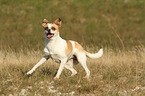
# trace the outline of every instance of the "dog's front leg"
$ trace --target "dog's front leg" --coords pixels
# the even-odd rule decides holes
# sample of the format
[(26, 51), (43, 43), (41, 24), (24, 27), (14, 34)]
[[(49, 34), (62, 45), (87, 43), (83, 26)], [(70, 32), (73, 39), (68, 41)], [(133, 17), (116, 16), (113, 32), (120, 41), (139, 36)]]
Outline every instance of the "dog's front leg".
[(50, 56), (46, 56), (42, 57), (42, 59), (28, 72), (27, 71), (27, 75), (29, 75), (33, 73), (37, 67), (38, 67), (50, 58)]
[(55, 79), (59, 79), (61, 73), (64, 68), (65, 64), (66, 64), (67, 58), (63, 58), (61, 61), (61, 63), (57, 73), (55, 77), (53, 78)]

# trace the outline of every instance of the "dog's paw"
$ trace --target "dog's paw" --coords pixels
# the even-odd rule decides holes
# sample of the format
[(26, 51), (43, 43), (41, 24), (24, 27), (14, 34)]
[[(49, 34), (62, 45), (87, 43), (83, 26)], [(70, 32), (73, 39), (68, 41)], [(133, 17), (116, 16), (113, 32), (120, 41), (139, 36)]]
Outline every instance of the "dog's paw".
[(87, 75), (82, 78), (90, 79), (89, 78), (89, 76)]
[(27, 75), (33, 74), (31, 73), (34, 71), (31, 71), (27, 72)]
[(75, 71), (70, 75), (73, 76), (77, 74), (77, 71)]
[(55, 80), (59, 80), (59, 78), (57, 77), (52, 78)]

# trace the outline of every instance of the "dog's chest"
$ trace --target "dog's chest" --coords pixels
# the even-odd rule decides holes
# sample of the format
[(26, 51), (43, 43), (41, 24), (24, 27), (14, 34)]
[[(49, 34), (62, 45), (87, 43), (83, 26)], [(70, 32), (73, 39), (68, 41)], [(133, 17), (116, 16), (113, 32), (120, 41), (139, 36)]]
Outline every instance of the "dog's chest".
[(65, 42), (61, 41), (62, 42), (58, 41), (56, 42), (49, 42), (46, 47), (49, 52), (49, 54), (50, 54), (52, 59), (55, 61), (62, 60), (60, 59), (66, 56), (65, 51)]
[(47, 49), (49, 50), (50, 54), (57, 54), (59, 57), (59, 55), (63, 55), (64, 53), (65, 47), (63, 43), (62, 42), (58, 43), (60, 42), (56, 43), (51, 43), (47, 45)]
[(62, 51), (57, 48), (51, 48), (53, 49), (49, 49), (49, 54), (50, 52), (51, 59), (57, 63), (60, 63), (61, 62), (61, 58), (64, 57)]

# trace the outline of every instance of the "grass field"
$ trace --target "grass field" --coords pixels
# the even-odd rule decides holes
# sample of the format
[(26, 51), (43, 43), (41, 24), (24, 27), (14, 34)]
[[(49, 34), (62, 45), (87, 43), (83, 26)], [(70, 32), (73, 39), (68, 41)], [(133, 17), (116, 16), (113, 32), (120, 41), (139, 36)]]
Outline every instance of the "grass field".
[[(145, 38), (145, 1), (143, 0), (36, 0), (0, 0), (0, 81), (0, 95), (5, 96), (53, 96), (57, 95), (62, 96), (84, 95), (91, 96), (144, 96), (145, 94)], [(90, 80), (89, 81), (83, 78), (85, 74), (84, 70), (80, 64), (75, 66), (75, 68), (78, 72), (78, 74), (72, 77), (70, 77), (71, 72), (66, 69), (62, 72), (60, 79), (55, 81), (53, 79), (59, 67), (59, 65), (50, 60), (38, 68), (30, 77), (25, 74), (40, 60), (43, 55), (44, 39), (44, 34), (43, 29), (41, 25), (44, 18), (46, 18), (52, 22), (57, 18), (62, 18), (62, 26), (60, 30), (60, 34), (62, 38), (67, 39), (78, 41), (87, 51), (91, 52), (95, 52), (102, 48), (104, 49), (104, 55), (100, 59), (94, 60), (88, 59), (87, 64), (91, 72)]]
[(133, 51), (123, 52), (122, 51), (118, 51), (118, 53), (113, 52), (113, 50), (105, 50), (103, 57), (97, 60), (92, 60), (88, 59), (87, 64), (91, 72), (90, 80), (83, 79), (84, 74), (85, 76), (85, 72), (84, 70), (80, 64), (73, 67), (78, 71), (78, 74), (72, 77), (70, 77), (71, 73), (68, 69), (63, 70), (63, 71), (59, 80), (54, 81), (53, 78), (56, 73), (58, 69), (59, 65), (50, 60), (38, 68), (31, 76), (27, 76), (26, 74), (32, 67), (36, 63), (41, 59), (41, 51), (29, 51), (25, 53), (21, 51), (17, 53), (9, 52), (10, 53), (5, 52), (1, 53), (0, 58), (0, 77), (1, 81), (0, 86), (0, 92), (1, 96), (2, 94), (6, 96), (11, 95), (9, 94), (16, 96), (22, 95), (33, 96), (60, 95), (65, 95), (69, 96), (76, 95), (87, 95), (87, 94), (91, 96), (98, 95), (122, 96), (131, 96), (129, 95), (137, 96), (141, 96), (145, 95), (145, 78), (144, 80), (145, 74), (145, 65), (144, 67), (145, 50), (140, 48)]
[[(41, 24), (43, 19), (46, 18), (52, 23), (56, 18), (62, 18), (62, 26), (60, 30), (60, 34), (64, 39), (68, 39), (75, 40), (81, 43), (85, 46), (88, 46), (107, 47), (116, 49), (117, 48), (123, 49), (121, 48), (129, 48), (133, 46), (140, 45), (145, 45), (144, 35), (145, 37), (145, 18), (144, 20), (145, 14), (145, 1), (143, 0), (86, 0), (58, 0), (53, 1), (49, 0), (37, 0), (37, 2), (34, 0), (0, 0), (0, 14), (1, 12), (0, 19), (0, 47), (1, 49), (5, 48), (10, 49), (14, 51), (25, 49), (35, 49), (35, 50), (39, 49), (43, 49), (44, 43), (44, 33)], [(32, 46), (36, 46), (34, 47), (32, 48)]]

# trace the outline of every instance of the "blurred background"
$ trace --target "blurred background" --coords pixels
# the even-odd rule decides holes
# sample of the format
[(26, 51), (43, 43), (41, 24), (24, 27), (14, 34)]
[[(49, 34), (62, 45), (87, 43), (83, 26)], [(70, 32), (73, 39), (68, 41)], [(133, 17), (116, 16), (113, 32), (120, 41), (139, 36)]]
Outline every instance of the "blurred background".
[(0, 0), (0, 50), (9, 50), (16, 51), (28, 49), (29, 50), (43, 50), (44, 44), (44, 33), (43, 29), (41, 25), (44, 18), (48, 19), (50, 22), (54, 22), (55, 19), (60, 18), (62, 19), (62, 26), (60, 30), (60, 36), (65, 39), (74, 40), (78, 42), (84, 46), (95, 47), (102, 48), (100, 47), (111, 48), (128, 49), (137, 46), (145, 46), (145, 0)]

